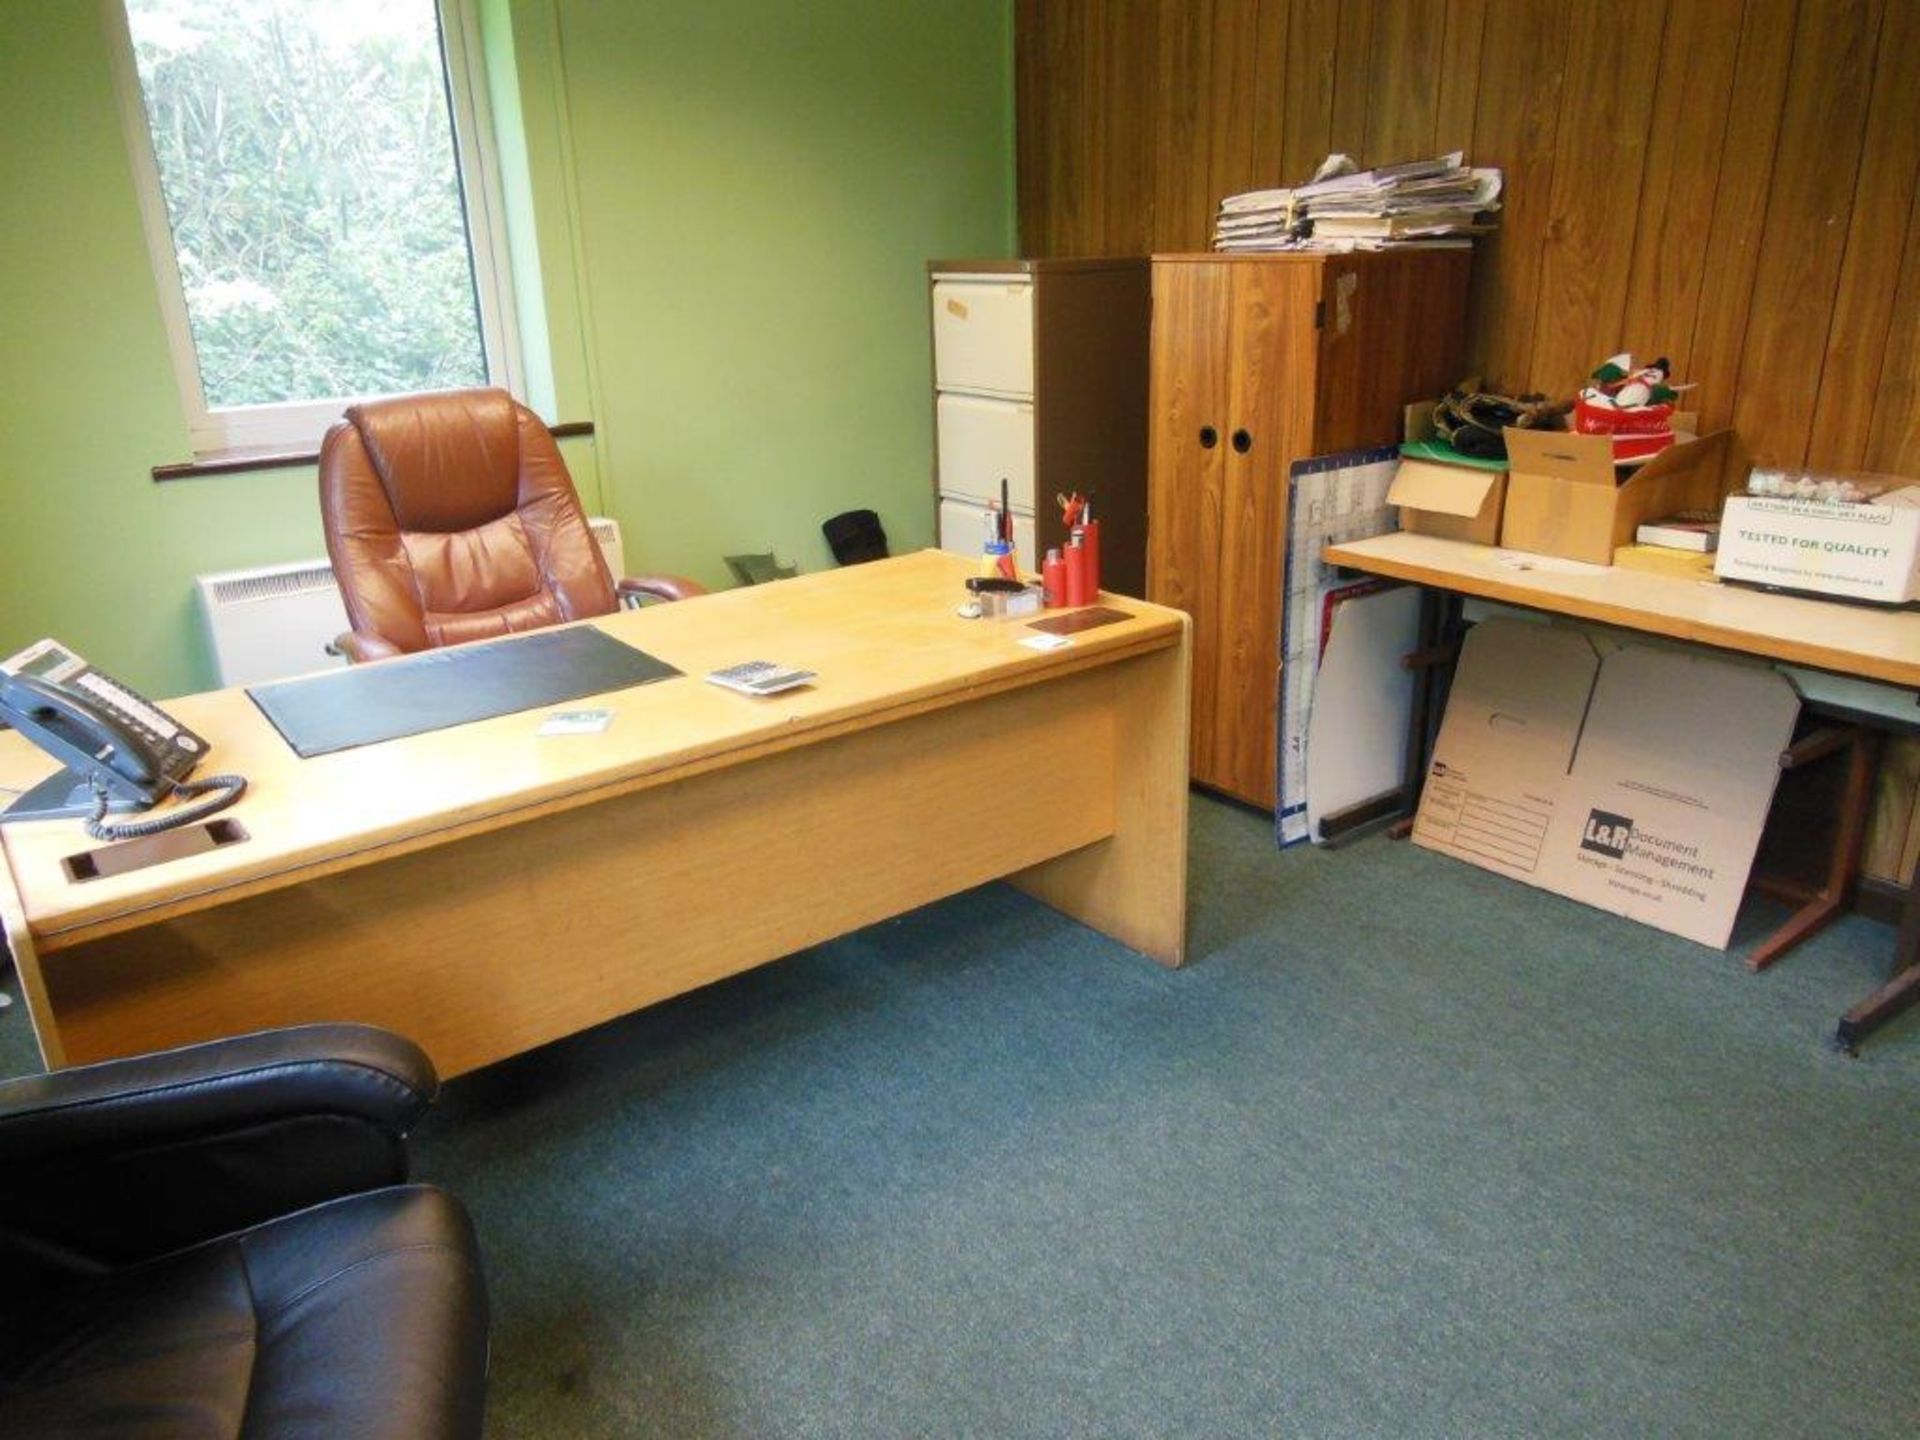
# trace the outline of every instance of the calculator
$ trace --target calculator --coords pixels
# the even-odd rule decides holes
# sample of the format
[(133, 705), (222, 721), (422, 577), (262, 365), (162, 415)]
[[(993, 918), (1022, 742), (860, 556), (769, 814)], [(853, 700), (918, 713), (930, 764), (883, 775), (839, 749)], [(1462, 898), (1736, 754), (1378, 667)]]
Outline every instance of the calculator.
[(710, 672), (706, 678), (712, 683), (740, 693), (758, 696), (772, 695), (806, 685), (816, 678), (816, 672), (796, 669), (765, 660), (755, 660)]

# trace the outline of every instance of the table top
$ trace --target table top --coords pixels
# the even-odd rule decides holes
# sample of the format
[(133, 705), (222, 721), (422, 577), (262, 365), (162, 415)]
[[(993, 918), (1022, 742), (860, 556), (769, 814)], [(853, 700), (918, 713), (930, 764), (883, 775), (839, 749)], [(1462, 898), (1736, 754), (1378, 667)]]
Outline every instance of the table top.
[(1920, 613), (1905, 609), (1789, 596), (1733, 585), (1615, 567), (1600, 567), (1454, 540), (1401, 532), (1327, 547), (1323, 555), (1328, 563), (1474, 596), (1684, 640), (1799, 665), (1911, 687), (1920, 687)]
[[(62, 858), (94, 847), (77, 820), (26, 822), (0, 828), (0, 846), (35, 948), (45, 951), (494, 828), (1178, 644), (1187, 621), (1181, 613), (1110, 594), (1101, 601), (1130, 618), (1076, 634), (1067, 648), (1042, 652), (1018, 643), (1035, 634), (1024, 621), (965, 620), (956, 615), (971, 562), (930, 552), (608, 616), (587, 622), (680, 668), (679, 678), (305, 760), (294, 754), (239, 687), (166, 701), (166, 708), (211, 743), (206, 770), (247, 775), (250, 791), (229, 814), (246, 826), (248, 841), (123, 875), (76, 883), (65, 877)], [(743, 697), (704, 680), (711, 671), (758, 658), (818, 672), (811, 687), (768, 698)], [(23, 790), (58, 767), (16, 733), (0, 734), (0, 785)], [(595, 735), (537, 736), (537, 724), (555, 708), (612, 710), (610, 728)]]

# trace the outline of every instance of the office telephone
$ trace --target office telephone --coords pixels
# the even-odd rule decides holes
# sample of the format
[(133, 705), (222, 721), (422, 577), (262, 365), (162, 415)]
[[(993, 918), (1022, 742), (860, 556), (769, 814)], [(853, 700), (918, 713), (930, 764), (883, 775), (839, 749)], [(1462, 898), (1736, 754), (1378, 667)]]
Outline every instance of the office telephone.
[[(0, 662), (0, 719), (69, 768), (22, 798), (0, 820), (48, 817), (85, 811), (87, 832), (99, 840), (118, 840), (151, 834), (202, 819), (233, 804), (246, 787), (243, 777), (219, 774), (194, 781), (187, 778), (207, 753), (207, 742), (171, 716), (54, 640), (44, 639)], [(108, 810), (146, 809), (170, 795), (209, 797), (147, 821), (107, 824)], [(89, 797), (62, 802), (62, 796), (78, 796), (83, 786)]]

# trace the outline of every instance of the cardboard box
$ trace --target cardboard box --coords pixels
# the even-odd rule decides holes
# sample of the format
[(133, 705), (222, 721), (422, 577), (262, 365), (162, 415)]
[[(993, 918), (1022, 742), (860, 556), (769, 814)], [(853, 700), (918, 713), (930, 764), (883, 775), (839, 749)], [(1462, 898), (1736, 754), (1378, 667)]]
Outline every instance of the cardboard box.
[(1806, 500), (1736, 496), (1728, 498), (1723, 516), (1721, 545), (1715, 557), (1715, 571), (1720, 577), (1827, 595), (1898, 604), (1920, 599), (1920, 487), (1909, 487), (1883, 499), (1889, 503), (1853, 505)]
[[(1490, 545), (1499, 543), (1507, 480), (1504, 470), (1439, 460), (1403, 457), (1385, 499), (1399, 508), (1399, 527), (1405, 531)], [(1435, 438), (1432, 416), (1436, 401), (1425, 401), (1406, 406), (1402, 431), (1408, 444)]]
[(1417, 844), (1720, 949), (1728, 943), (1778, 778), (1777, 757), (1790, 741), (1801, 702), (1792, 685), (1770, 668), (1677, 648), (1626, 644), (1603, 655), (1578, 629), (1497, 617), (1476, 624), (1465, 642), (1413, 831)]
[(1401, 530), (1488, 545), (1499, 544), (1506, 491), (1506, 475), (1500, 472), (1403, 457), (1385, 498), (1398, 507)]
[(1506, 433), (1512, 466), (1508, 479), (1500, 543), (1508, 547), (1602, 565), (1612, 564), (1615, 549), (1632, 542), (1640, 522), (1686, 510), (1718, 511), (1723, 498), (1745, 481), (1752, 465), (1732, 432), (1723, 431), (1671, 447), (1620, 478), (1614, 466), (1611, 437), (1508, 428)]

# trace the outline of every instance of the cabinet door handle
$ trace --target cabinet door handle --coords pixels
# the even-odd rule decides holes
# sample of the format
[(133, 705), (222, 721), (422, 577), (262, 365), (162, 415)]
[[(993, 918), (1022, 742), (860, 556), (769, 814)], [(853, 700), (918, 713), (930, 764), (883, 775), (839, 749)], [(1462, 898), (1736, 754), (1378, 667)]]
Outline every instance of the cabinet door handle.
[(1252, 448), (1253, 438), (1248, 430), (1241, 428), (1235, 430), (1231, 437), (1232, 448), (1239, 454), (1246, 454)]
[(1215, 427), (1208, 425), (1200, 427), (1198, 439), (1202, 449), (1213, 449), (1218, 442), (1219, 434)]

